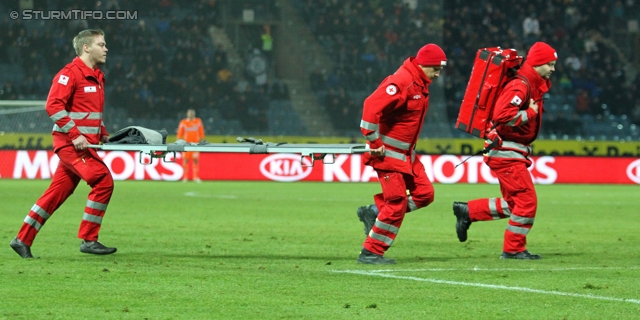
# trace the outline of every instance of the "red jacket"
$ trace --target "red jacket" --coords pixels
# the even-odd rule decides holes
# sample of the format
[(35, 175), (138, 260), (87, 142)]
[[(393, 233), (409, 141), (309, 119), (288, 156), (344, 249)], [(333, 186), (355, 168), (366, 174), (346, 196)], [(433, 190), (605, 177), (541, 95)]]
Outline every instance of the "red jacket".
[(77, 138), (82, 134), (90, 144), (99, 144), (101, 136), (109, 136), (103, 122), (104, 96), (104, 73), (98, 68), (91, 69), (77, 56), (72, 62), (68, 64), (54, 77), (45, 108), (49, 116), (55, 124), (52, 133), (54, 150), (56, 151), (65, 146), (72, 145), (72, 140)]
[[(503, 142), (501, 147), (493, 149), (488, 153), (489, 157), (513, 159), (518, 159), (530, 163), (526, 157), (531, 152), (530, 145), (538, 136), (542, 123), (543, 103), (542, 97), (551, 88), (551, 82), (547, 79), (542, 78), (526, 61), (519, 70), (518, 75), (526, 78), (529, 83), (517, 78), (509, 82), (502, 91), (494, 107), (492, 120), (494, 125), (497, 125), (496, 129)], [(533, 99), (539, 107), (537, 113), (529, 107), (529, 99)]]
[(363, 114), (360, 127), (371, 149), (379, 148), (384, 144), (386, 151), (385, 155), (381, 157), (371, 156), (368, 152), (363, 155), (363, 162), (377, 169), (402, 172), (412, 174), (412, 163), (415, 159), (415, 153), (414, 149), (420, 133), (428, 107), (428, 100), (429, 94), (428, 87), (431, 82), (426, 76), (420, 67), (414, 62), (414, 58), (410, 56), (394, 74), (387, 77), (379, 86), (364, 102)]

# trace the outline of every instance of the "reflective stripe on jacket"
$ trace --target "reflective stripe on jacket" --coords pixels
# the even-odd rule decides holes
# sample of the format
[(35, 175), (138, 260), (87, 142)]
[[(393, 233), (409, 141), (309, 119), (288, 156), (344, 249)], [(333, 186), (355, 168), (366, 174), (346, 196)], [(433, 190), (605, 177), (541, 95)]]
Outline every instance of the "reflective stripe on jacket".
[[(551, 82), (547, 79), (542, 78), (526, 61), (518, 71), (518, 75), (526, 78), (529, 83), (517, 78), (508, 83), (500, 94), (493, 111), (492, 121), (496, 127), (496, 131), (503, 141), (502, 146), (491, 150), (485, 156), (485, 162), (492, 161), (521, 161), (530, 166), (531, 162), (528, 158), (532, 150), (530, 144), (534, 142), (538, 135), (541, 127), (544, 101), (542, 97), (551, 88)], [(537, 113), (529, 107), (530, 103), (527, 98), (533, 99), (539, 107)], [(490, 142), (485, 142), (485, 146)]]
[(99, 68), (90, 69), (78, 56), (73, 61), (65, 66), (53, 79), (50, 91), (47, 100), (45, 109), (54, 124), (52, 132), (55, 150), (67, 145), (71, 145), (73, 140), (83, 135), (90, 144), (96, 144), (100, 142), (100, 137), (108, 134), (103, 122), (104, 96), (104, 75)]
[(415, 153), (414, 149), (422, 127), (428, 106), (428, 99), (429, 95), (428, 86), (431, 82), (426, 76), (420, 67), (414, 62), (414, 58), (410, 57), (404, 61), (403, 65), (392, 75), (383, 80), (379, 86), (364, 102), (363, 114), (360, 126), (361, 130), (371, 149), (375, 149), (384, 145), (386, 150), (385, 156), (375, 157), (367, 153), (363, 155), (363, 162), (377, 169), (402, 172), (411, 174), (411, 164), (415, 159)]

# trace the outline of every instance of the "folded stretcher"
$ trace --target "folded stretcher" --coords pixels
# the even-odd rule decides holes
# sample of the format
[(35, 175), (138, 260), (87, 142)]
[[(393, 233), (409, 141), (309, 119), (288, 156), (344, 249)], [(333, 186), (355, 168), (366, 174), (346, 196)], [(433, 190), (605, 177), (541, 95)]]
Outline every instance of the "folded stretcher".
[[(351, 154), (364, 153), (369, 151), (368, 145), (364, 144), (293, 144), (264, 142), (251, 138), (248, 139), (238, 138), (239, 143), (207, 143), (193, 144), (185, 143), (163, 144), (132, 144), (110, 143), (98, 145), (91, 144), (87, 147), (107, 151), (136, 151), (140, 153), (140, 163), (145, 164), (151, 164), (154, 158), (161, 159), (166, 162), (173, 162), (167, 160), (166, 155), (172, 153), (175, 160), (175, 152), (198, 152), (231, 153), (267, 154), (276, 153), (301, 154), (301, 163), (306, 158), (311, 158), (312, 167), (315, 160), (322, 160), (323, 163), (333, 163), (336, 154)], [(143, 162), (143, 155), (147, 154), (150, 158), (149, 163)]]

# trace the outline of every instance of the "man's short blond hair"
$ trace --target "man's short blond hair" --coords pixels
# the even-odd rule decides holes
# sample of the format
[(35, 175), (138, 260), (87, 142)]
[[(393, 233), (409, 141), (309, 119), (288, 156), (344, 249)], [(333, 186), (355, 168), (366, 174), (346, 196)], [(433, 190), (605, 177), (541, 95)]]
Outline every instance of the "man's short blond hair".
[(90, 46), (94, 40), (95, 37), (100, 36), (104, 36), (105, 34), (103, 30), (99, 29), (87, 29), (78, 33), (78, 35), (74, 37), (73, 41), (73, 45), (76, 53), (79, 57), (82, 54), (83, 46), (86, 45)]

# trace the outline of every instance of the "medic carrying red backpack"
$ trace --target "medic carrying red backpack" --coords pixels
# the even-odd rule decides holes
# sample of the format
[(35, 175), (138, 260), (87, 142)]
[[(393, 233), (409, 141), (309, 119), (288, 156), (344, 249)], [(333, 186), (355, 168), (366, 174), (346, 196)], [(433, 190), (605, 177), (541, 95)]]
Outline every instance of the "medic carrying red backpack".
[(478, 50), (472, 71), (460, 109), (455, 128), (481, 138), (485, 138), (486, 134), (492, 129), (491, 118), (493, 108), (502, 90), (507, 82), (517, 77), (516, 72), (523, 60), (522, 56), (518, 56), (516, 49), (503, 49), (499, 47), (494, 47), (490, 48), (483, 48)]

